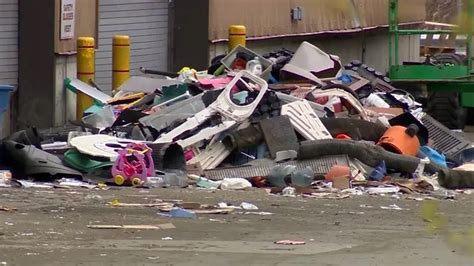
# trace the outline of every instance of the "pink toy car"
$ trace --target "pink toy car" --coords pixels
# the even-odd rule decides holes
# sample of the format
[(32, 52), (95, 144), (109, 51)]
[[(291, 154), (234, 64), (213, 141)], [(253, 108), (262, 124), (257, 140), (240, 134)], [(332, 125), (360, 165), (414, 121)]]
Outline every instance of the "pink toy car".
[(112, 168), (112, 174), (115, 184), (120, 185), (127, 184), (131, 184), (134, 186), (139, 186), (146, 182), (148, 177), (155, 175), (154, 163), (151, 154), (151, 149), (147, 145), (140, 143), (129, 143), (125, 149), (118, 151), (119, 155)]

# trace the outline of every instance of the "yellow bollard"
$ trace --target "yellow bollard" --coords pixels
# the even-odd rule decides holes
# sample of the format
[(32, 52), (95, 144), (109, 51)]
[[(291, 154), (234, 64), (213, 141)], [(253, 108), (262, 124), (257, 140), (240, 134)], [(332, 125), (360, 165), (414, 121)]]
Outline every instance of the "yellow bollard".
[(240, 45), (245, 47), (246, 45), (246, 27), (242, 25), (231, 25), (229, 28), (229, 35), (228, 50), (229, 52), (233, 50), (236, 46)]
[[(79, 37), (77, 41), (77, 78), (82, 81), (88, 84), (90, 83), (90, 80), (94, 80), (95, 72), (95, 42), (94, 38), (90, 37)], [(78, 91), (77, 96), (76, 119), (81, 119), (85, 110), (94, 104), (94, 100), (92, 98), (83, 93)]]
[(121, 35), (117, 35), (113, 37), (113, 48), (112, 63), (113, 67), (112, 88), (115, 93), (117, 88), (121, 86), (125, 81), (129, 79), (130, 75), (130, 40), (129, 36)]

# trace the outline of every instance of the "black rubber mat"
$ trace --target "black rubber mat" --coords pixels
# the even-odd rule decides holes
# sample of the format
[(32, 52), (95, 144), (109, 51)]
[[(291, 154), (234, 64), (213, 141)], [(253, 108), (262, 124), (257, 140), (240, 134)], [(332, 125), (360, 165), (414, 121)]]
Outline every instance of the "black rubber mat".
[(260, 128), (263, 134), (264, 138), (269, 150), (271, 158), (276, 159), (276, 152), (283, 151), (292, 150), (297, 151), (299, 147), (298, 139), (289, 118), (286, 116), (278, 116), (269, 119), (265, 119), (260, 121)]

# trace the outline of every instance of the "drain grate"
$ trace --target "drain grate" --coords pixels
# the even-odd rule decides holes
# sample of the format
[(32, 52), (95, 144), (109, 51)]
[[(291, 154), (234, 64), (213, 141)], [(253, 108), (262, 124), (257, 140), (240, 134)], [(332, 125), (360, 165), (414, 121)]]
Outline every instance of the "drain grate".
[(434, 148), (443, 153), (450, 159), (455, 161), (461, 151), (471, 146), (471, 142), (465, 139), (460, 135), (452, 131), (429, 115), (427, 113), (421, 120), (425, 126), (428, 130), (430, 139), (433, 141), (433, 148)]
[(245, 166), (234, 167), (206, 170), (204, 172), (205, 176), (210, 179), (215, 181), (224, 179), (225, 178), (250, 178), (258, 176), (268, 176), (273, 168), (277, 165), (295, 165), (298, 170), (301, 170), (307, 167), (311, 167), (311, 168), (315, 173), (315, 175), (323, 175), (327, 173), (335, 165), (344, 165), (349, 166), (349, 158), (345, 155), (338, 156), (329, 156), (316, 159), (296, 161), (291, 161), (279, 164), (272, 165), (258, 166), (245, 165)]

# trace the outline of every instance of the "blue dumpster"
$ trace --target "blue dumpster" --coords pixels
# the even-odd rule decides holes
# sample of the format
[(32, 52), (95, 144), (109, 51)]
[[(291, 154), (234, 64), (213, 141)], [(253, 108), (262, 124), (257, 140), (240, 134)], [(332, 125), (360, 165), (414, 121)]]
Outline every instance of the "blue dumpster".
[[(14, 91), (15, 86), (5, 85), (0, 85), (0, 129), (1, 129), (3, 128), (3, 122), (4, 114), (8, 109), (9, 104), (10, 100), (10, 95), (12, 91)], [(1, 134), (1, 130), (0, 131), (0, 135)]]

